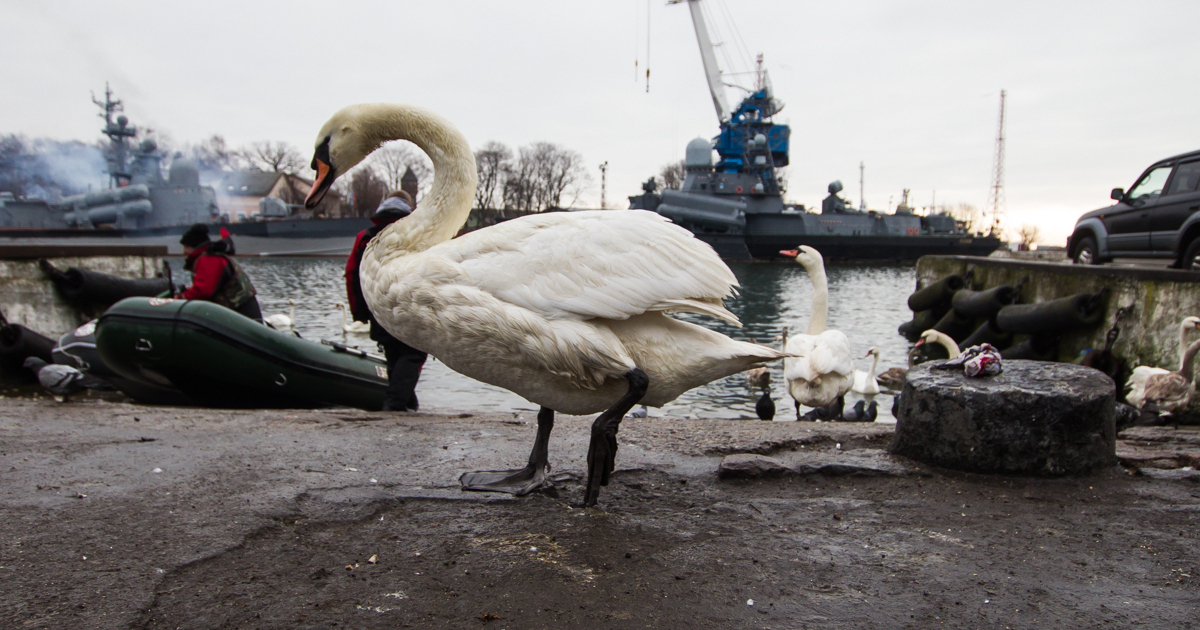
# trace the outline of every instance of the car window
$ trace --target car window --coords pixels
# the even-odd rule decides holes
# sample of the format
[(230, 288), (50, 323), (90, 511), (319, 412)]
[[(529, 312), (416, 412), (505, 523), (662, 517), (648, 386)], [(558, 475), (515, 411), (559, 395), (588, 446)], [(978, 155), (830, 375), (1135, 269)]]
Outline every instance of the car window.
[(1135, 206), (1139, 206), (1151, 200), (1157, 199), (1161, 194), (1165, 183), (1171, 170), (1171, 166), (1162, 166), (1149, 171), (1130, 191), (1126, 197), (1126, 202)]
[(1200, 180), (1200, 161), (1194, 161), (1179, 165), (1176, 170), (1169, 189), (1166, 195), (1172, 195), (1182, 193), (1195, 191)]

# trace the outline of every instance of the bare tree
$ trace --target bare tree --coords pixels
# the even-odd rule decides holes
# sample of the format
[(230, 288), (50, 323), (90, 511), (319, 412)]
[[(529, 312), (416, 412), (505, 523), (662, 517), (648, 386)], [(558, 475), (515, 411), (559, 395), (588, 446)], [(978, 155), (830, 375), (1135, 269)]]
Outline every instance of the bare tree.
[(433, 168), (431, 160), (413, 143), (406, 141), (393, 141), (384, 145), (371, 155), (371, 161), (378, 175), (390, 191), (401, 189), (403, 175), (410, 170), (418, 179), (418, 200), (423, 197), (432, 184)]
[(1019, 251), (1028, 251), (1032, 250), (1034, 245), (1040, 240), (1040, 230), (1036, 225), (1028, 224), (1024, 224), (1018, 229), (1017, 234), (1019, 241)]
[(521, 148), (518, 159), (509, 161), (504, 167), (503, 174), (503, 200), (504, 208), (524, 212), (532, 212), (541, 210), (535, 206), (536, 175), (534, 161), (530, 156), (528, 148)]
[(505, 180), (507, 172), (512, 169), (512, 151), (504, 144), (494, 141), (489, 141), (475, 153), (478, 177), (478, 186), (476, 190), (475, 207), (482, 209), (495, 209), (504, 205), (505, 198)]
[(245, 160), (251, 169), (268, 172), (296, 174), (307, 168), (306, 160), (295, 147), (285, 142), (276, 142), (267, 140), (253, 142), (242, 147), (238, 152), (241, 158)]
[(196, 162), (199, 169), (207, 171), (227, 171), (240, 169), (241, 161), (237, 152), (229, 149), (223, 136), (215, 134), (207, 139), (189, 147), (185, 153)]
[(683, 160), (666, 164), (661, 169), (657, 179), (660, 189), (679, 190), (682, 186), (686, 173)]
[(374, 168), (367, 164), (360, 164), (340, 179), (335, 185), (345, 204), (349, 209), (349, 215), (357, 217), (369, 217), (374, 213), (389, 191), (387, 184), (379, 175)]
[(937, 207), (937, 210), (950, 215), (966, 232), (974, 232), (977, 227), (980, 227), (982, 220), (982, 215), (978, 208), (966, 202), (961, 202), (954, 206), (944, 204)]

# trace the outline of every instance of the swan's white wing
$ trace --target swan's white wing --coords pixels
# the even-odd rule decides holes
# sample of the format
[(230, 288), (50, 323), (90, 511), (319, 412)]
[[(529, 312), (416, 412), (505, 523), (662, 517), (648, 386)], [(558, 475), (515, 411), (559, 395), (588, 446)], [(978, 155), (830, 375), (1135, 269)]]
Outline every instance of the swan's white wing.
[(849, 377), (854, 371), (853, 353), (849, 341), (845, 334), (837, 330), (827, 330), (817, 335), (817, 339), (810, 357), (814, 370), (822, 374), (836, 374)]
[(509, 304), (525, 308), (547, 318), (583, 320), (593, 318), (625, 319), (649, 311), (688, 311), (712, 315), (737, 324), (737, 318), (723, 307), (721, 300), (734, 294), (737, 283), (735, 276), (709, 246), (654, 212), (636, 211), (593, 211), (532, 215), (473, 232), (433, 247), (430, 251), (458, 264), (474, 286)]

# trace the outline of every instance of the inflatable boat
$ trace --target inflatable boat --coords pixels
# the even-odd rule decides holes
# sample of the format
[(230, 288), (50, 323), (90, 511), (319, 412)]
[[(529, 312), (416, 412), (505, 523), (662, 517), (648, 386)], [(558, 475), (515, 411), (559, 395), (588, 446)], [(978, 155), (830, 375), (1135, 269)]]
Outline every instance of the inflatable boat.
[(120, 300), (99, 319), (95, 332), (95, 345), (105, 365), (123, 380), (136, 384), (136, 389), (123, 392), (138, 400), (155, 403), (178, 393), (190, 403), (208, 407), (233, 408), (309, 408), (327, 406), (345, 406), (378, 411), (382, 406), (387, 385), (386, 365), (382, 359), (340, 344), (311, 342), (292, 333), (277, 331), (212, 302), (138, 297)]

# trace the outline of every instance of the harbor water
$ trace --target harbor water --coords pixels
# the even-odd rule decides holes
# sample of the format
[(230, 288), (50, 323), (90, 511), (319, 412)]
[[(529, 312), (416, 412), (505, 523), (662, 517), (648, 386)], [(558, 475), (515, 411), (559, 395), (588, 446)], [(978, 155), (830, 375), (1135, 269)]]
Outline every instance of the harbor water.
[[(870, 360), (864, 357), (871, 346), (880, 351), (879, 372), (894, 366), (907, 367), (908, 342), (895, 331), (899, 324), (911, 318), (905, 301), (916, 285), (914, 267), (906, 265), (828, 265), (829, 300), (828, 327), (847, 333), (860, 370), (870, 370)], [(374, 352), (375, 344), (364, 334), (343, 334), (342, 312), (334, 305), (345, 300), (344, 259), (303, 257), (238, 258), (254, 281), (264, 315), (289, 312), (288, 299), (295, 299), (295, 331), (312, 340), (331, 339)], [(803, 267), (791, 261), (782, 262), (729, 263), (741, 285), (738, 297), (726, 301), (727, 307), (743, 321), (742, 329), (712, 318), (686, 314), (674, 315), (739, 339), (774, 345), (784, 326), (801, 333), (807, 329), (813, 288)], [(423, 407), (440, 410), (533, 413), (537, 406), (508, 391), (470, 379), (431, 359), (426, 364), (416, 391)], [(756, 419), (754, 405), (760, 393), (749, 389), (741, 373), (690, 391), (661, 409), (650, 409), (650, 415), (695, 418)], [(777, 409), (776, 420), (796, 420), (795, 408), (783, 381), (781, 361), (771, 365), (772, 393)], [(879, 422), (891, 422), (892, 396), (879, 394)], [(170, 260), (178, 283), (186, 278), (179, 259)], [(847, 398), (847, 410), (858, 397), (851, 393)]]

